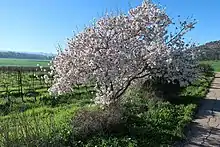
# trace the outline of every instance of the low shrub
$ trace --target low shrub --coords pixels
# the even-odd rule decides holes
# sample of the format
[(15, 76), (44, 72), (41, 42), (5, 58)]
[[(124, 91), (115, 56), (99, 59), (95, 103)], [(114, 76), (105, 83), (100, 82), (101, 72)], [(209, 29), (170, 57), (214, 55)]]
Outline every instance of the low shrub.
[(197, 97), (203, 98), (207, 93), (209, 89), (211, 83), (213, 79), (213, 77), (203, 76), (202, 77), (189, 86), (184, 88), (184, 90), (183, 88), (180, 94), (180, 96), (184, 96)]
[(130, 138), (136, 138), (137, 140), (138, 146), (152, 146), (171, 145), (175, 140), (179, 140), (184, 137), (184, 128), (192, 119), (193, 110), (194, 110), (196, 106), (192, 104), (186, 106), (182, 105), (174, 105), (169, 102), (165, 102), (161, 100), (149, 99), (141, 100), (135, 104), (126, 105), (126, 110), (127, 114), (126, 115), (127, 119), (126, 123), (128, 130), (127, 130)]
[(200, 63), (199, 66), (200, 72), (205, 76), (210, 76), (210, 77), (214, 75), (214, 69), (210, 64), (206, 63)]
[(103, 135), (115, 133), (120, 133), (118, 132), (123, 131), (120, 127), (123, 122), (122, 117), (123, 119), (123, 110), (118, 106), (113, 106), (103, 110), (103, 109), (98, 108), (94, 109), (90, 109), (86, 108), (79, 111), (78, 111), (73, 119), (72, 123), (73, 125), (73, 132), (76, 140), (83, 140), (92, 136), (97, 135)]
[(178, 82), (176, 81), (172, 82), (174, 83), (168, 82), (162, 78), (157, 78), (155, 79), (154, 79), (150, 81), (145, 81), (145, 82), (142, 87), (142, 90), (146, 91), (148, 93), (152, 93), (157, 98), (163, 98), (165, 99), (173, 97), (177, 97), (179, 94), (181, 90), (181, 88)]

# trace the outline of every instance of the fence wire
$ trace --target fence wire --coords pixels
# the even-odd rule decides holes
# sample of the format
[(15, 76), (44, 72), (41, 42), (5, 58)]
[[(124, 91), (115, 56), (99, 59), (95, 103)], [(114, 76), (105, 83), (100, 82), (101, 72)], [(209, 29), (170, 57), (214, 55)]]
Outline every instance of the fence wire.
[(44, 74), (48, 74), (45, 72), (49, 69), (47, 68), (43, 71), (38, 68), (34, 67), (0, 67), (0, 98), (10, 102), (13, 101), (17, 101), (22, 100), (20, 101), (25, 101), (25, 99), (32, 100), (36, 101), (36, 97), (39, 97), (44, 95), (52, 84), (53, 79), (51, 77), (49, 81), (49, 82), (46, 83), (44, 79)]

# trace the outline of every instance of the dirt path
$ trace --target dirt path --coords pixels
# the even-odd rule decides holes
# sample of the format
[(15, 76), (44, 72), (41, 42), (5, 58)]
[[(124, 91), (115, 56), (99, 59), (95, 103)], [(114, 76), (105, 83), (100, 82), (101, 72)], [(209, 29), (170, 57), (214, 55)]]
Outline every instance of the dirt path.
[(214, 81), (212, 83), (210, 90), (205, 99), (202, 100), (201, 105), (194, 121), (193, 122), (188, 135), (189, 140), (182, 145), (178, 145), (184, 147), (220, 147), (220, 73), (216, 73)]

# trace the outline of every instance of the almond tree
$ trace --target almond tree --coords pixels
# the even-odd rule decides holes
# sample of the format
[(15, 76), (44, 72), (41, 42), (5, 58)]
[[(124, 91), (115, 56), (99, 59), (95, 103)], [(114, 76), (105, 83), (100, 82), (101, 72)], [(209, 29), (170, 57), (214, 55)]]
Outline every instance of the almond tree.
[(177, 80), (183, 86), (195, 79), (196, 75), (195, 69), (196, 63), (194, 58), (195, 54), (189, 45), (185, 43), (182, 36), (187, 32), (192, 29), (195, 23), (193, 22), (186, 22), (181, 23), (180, 31), (175, 34), (168, 34), (168, 26), (172, 24), (171, 19), (166, 15), (165, 11), (148, 1), (144, 1), (140, 6), (130, 10), (128, 14), (112, 15), (106, 15), (100, 19), (94, 24), (86, 28), (80, 33), (76, 35), (72, 38), (68, 39), (67, 48), (63, 51), (59, 51), (58, 54), (53, 61), (51, 68), (56, 76), (53, 86), (48, 90), (54, 94), (60, 94), (72, 91), (72, 87), (76, 84), (87, 84), (92, 81), (95, 83), (97, 92), (96, 94), (95, 102), (101, 104), (109, 104), (118, 101), (129, 86), (138, 82), (143, 81), (157, 77), (162, 77), (171, 82)]

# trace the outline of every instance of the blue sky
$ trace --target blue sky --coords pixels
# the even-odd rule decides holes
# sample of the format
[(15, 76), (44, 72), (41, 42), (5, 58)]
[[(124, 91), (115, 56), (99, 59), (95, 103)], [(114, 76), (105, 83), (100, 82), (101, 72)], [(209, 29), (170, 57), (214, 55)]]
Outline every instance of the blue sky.
[[(0, 50), (26, 51), (31, 52), (44, 52), (48, 53), (51, 52), (56, 53), (56, 47), (59, 43), (63, 47), (65, 47), (66, 38), (73, 36), (73, 31), (77, 28), (82, 29), (84, 25), (89, 24), (94, 17), (99, 17), (106, 11), (115, 11), (120, 10), (125, 12), (129, 9), (130, 5), (133, 7), (141, 4), (142, 0), (0, 0)], [(209, 41), (220, 40), (220, 0), (152, 0), (156, 3), (159, 3), (166, 8), (167, 13), (172, 19), (180, 15), (183, 19), (188, 16), (192, 16), (198, 20), (198, 23), (195, 29), (187, 35), (188, 38), (192, 38), (193, 41), (201, 43), (201, 44)]]

